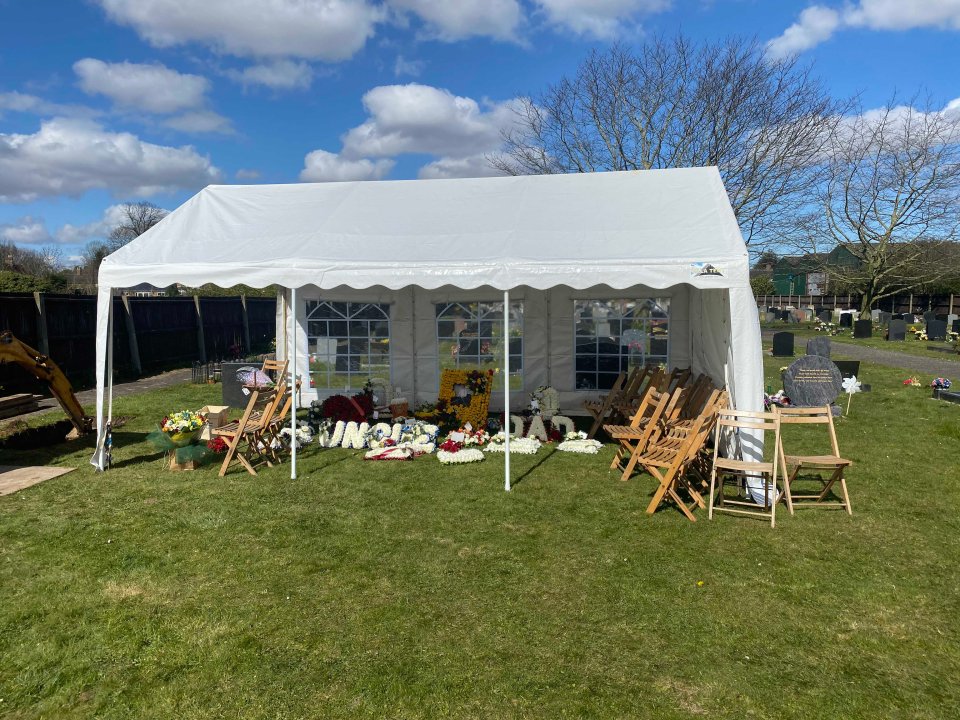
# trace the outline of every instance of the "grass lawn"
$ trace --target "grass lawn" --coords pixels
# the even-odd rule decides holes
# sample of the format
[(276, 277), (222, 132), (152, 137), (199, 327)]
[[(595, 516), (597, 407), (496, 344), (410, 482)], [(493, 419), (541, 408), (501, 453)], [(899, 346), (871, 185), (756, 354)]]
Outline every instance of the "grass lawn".
[[(960, 700), (960, 406), (933, 401), (928, 390), (902, 387), (902, 372), (865, 364), (861, 375), (875, 390), (855, 397), (850, 416), (837, 424), (842, 450), (857, 462), (848, 475), (854, 514), (812, 510), (779, 516), (776, 531), (761, 521), (727, 516), (690, 523), (670, 507), (648, 518), (643, 512), (655, 483), (644, 475), (622, 484), (608, 469), (610, 447), (599, 458), (551, 452), (514, 459), (516, 489), (502, 492), (502, 462), (493, 458), (474, 466), (442, 467), (430, 456), (408, 463), (363, 463), (353, 451), (311, 449), (300, 458), (300, 479), (291, 482), (288, 467), (218, 478), (214, 466), (191, 473), (170, 473), (141, 437), (164, 412), (217, 400), (219, 387), (185, 386), (116, 401), (116, 414), (134, 418), (116, 433), (115, 469), (97, 476), (87, 464), (90, 444), (60, 445), (38, 453), (4, 453), (0, 463), (46, 463), (79, 467), (73, 472), (0, 500), (0, 716), (7, 718), (534, 718), (682, 718), (956, 718)], [(767, 358), (768, 377), (774, 382), (781, 359)]]
[[(851, 335), (851, 331), (835, 336), (829, 336), (832, 342), (868, 347), (935, 359), (941, 361), (957, 361), (960, 370), (960, 353), (957, 353), (957, 344), (941, 341), (927, 341), (919, 340), (908, 330), (906, 339), (902, 342), (898, 341), (891, 342), (884, 339), (882, 331), (875, 327), (873, 337), (865, 339), (854, 339)], [(784, 330), (792, 332), (796, 335), (798, 353), (802, 351), (807, 339), (824, 334), (815, 330), (812, 323), (792, 323), (776, 322), (762, 325), (763, 330), (779, 331)], [(768, 350), (772, 342), (766, 339), (764, 345)], [(930, 347), (937, 347), (941, 350), (931, 350)], [(920, 327), (919, 323), (910, 327)]]

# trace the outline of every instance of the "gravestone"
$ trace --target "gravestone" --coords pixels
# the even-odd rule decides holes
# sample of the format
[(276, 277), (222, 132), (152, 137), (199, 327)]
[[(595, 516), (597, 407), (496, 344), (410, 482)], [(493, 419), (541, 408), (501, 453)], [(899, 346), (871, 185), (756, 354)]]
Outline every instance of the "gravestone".
[(222, 404), (234, 408), (244, 408), (248, 405), (249, 394), (245, 392), (240, 380), (237, 376), (238, 371), (260, 370), (260, 365), (247, 362), (239, 362), (229, 363), (224, 361), (221, 365), (221, 372)]
[(924, 323), (936, 320), (936, 313), (932, 311), (928, 311), (923, 313), (923, 319)]
[(948, 328), (955, 332), (957, 331), (954, 329), (957, 322), (960, 317), (956, 314), (949, 314), (947, 317), (947, 322)]
[(833, 319), (833, 315), (832, 311), (828, 310), (821, 310), (817, 315), (819, 320), (824, 323), (830, 323)]
[(926, 322), (926, 332), (928, 340), (946, 340), (947, 325), (945, 321), (937, 320), (931, 320)]
[(860, 361), (852, 360), (837, 360), (833, 362), (840, 372), (842, 378), (848, 378), (854, 376), (859, 376), (860, 372)]
[(872, 338), (872, 330), (873, 322), (869, 319), (863, 319), (854, 321), (854, 338), (861, 339)]
[(773, 356), (778, 357), (792, 357), (794, 354), (794, 334), (790, 332), (778, 332), (773, 335)]
[(960, 319), (955, 319), (952, 324), (952, 332), (956, 333), (960, 333)]
[(888, 325), (892, 317), (891, 313), (885, 311), (881, 311), (879, 315), (879, 323), (883, 326)]
[(822, 336), (809, 339), (806, 346), (806, 355), (816, 355), (828, 358), (830, 358), (831, 350), (831, 342), (829, 337)]
[(900, 319), (893, 319), (889, 322), (887, 339), (890, 341), (904, 341), (906, 333), (906, 324), (904, 320)]
[(764, 321), (767, 323), (773, 323), (776, 318), (775, 313), (768, 311), (764, 313)]
[(802, 310), (791, 310), (791, 321), (798, 323), (806, 321), (806, 313)]
[(785, 322), (789, 322), (791, 318), (790, 310), (781, 310), (779, 314), (779, 319)]
[(840, 313), (839, 324), (842, 328), (843, 327), (851, 328), (853, 324), (853, 314), (848, 312)]
[(831, 360), (817, 355), (808, 355), (798, 358), (783, 374), (784, 390), (793, 405), (801, 407), (818, 407), (832, 404), (843, 389), (841, 372)]
[(903, 314), (902, 319), (908, 324), (912, 324), (917, 321), (915, 317), (912, 313)]
[(875, 309), (871, 310), (871, 321), (874, 322), (879, 322), (880, 315), (881, 311), (878, 309)]

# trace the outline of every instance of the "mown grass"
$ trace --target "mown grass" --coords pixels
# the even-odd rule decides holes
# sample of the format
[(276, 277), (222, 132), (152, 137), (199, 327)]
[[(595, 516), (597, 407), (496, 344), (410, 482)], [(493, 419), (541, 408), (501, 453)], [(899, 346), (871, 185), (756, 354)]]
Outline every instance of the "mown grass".
[[(51, 462), (78, 470), (0, 500), (0, 716), (12, 718), (347, 718), (710, 717), (733, 718), (955, 718), (960, 704), (960, 593), (956, 560), (960, 553), (960, 406), (930, 400), (929, 390), (901, 386), (902, 372), (865, 364), (861, 375), (875, 390), (855, 397), (850, 416), (837, 423), (842, 449), (857, 462), (849, 474), (854, 517), (828, 510), (782, 515), (774, 532), (763, 522), (726, 516), (690, 524), (674, 509), (644, 515), (654, 482), (644, 475), (623, 484), (608, 468), (610, 447), (598, 458), (549, 452), (514, 459), (516, 488), (502, 492), (502, 464), (493, 458), (474, 466), (441, 468), (433, 457), (400, 464), (362, 462), (354, 451), (312, 449), (301, 457), (299, 479), (290, 481), (288, 467), (218, 478), (212, 466), (193, 473), (170, 473), (141, 436), (163, 412), (215, 401), (219, 388), (184, 386), (117, 401), (116, 413), (134, 418), (116, 434), (115, 469), (98, 476), (88, 467), (89, 446), (63, 445), (35, 453), (6, 453), (0, 462)], [(782, 360), (767, 359), (771, 383)]]
[[(830, 337), (831, 341), (841, 345), (855, 345), (944, 361), (957, 362), (960, 371), (960, 356), (956, 343), (918, 340), (908, 329), (905, 341), (888, 341), (883, 338), (883, 330), (875, 326), (873, 337), (857, 339), (852, 338), (852, 330)], [(799, 353), (807, 339), (823, 334), (814, 330), (814, 325), (810, 323), (794, 323), (776, 322), (762, 325), (764, 330), (779, 331), (785, 330), (794, 333), (797, 339), (797, 349)], [(765, 347), (769, 350), (769, 340), (765, 342)], [(916, 324), (909, 327), (921, 327), (923, 324)]]

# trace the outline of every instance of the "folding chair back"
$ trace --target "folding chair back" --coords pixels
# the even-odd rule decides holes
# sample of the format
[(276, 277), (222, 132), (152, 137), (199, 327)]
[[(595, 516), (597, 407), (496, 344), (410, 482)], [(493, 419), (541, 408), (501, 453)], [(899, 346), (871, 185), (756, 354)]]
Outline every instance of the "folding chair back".
[(240, 445), (251, 423), (251, 419), (260, 400), (260, 391), (253, 390), (250, 395), (248, 402), (243, 414), (237, 423), (230, 423), (219, 428), (211, 429), (211, 435), (222, 437), (228, 442), (228, 448), (218, 476), (224, 476), (232, 462), (236, 459), (246, 468), (248, 472), (255, 475), (257, 473), (249, 461), (240, 451)]
[[(783, 425), (825, 425), (828, 431), (831, 453), (824, 455), (787, 455), (784, 451), (782, 433), (778, 445), (787, 498), (791, 505), (791, 514), (793, 507), (841, 507), (851, 516), (852, 512), (845, 476), (845, 469), (854, 463), (841, 456), (833, 420), (833, 414), (830, 406), (813, 408), (786, 407), (774, 409)], [(792, 485), (799, 478), (802, 471), (809, 471), (812, 479), (821, 485), (816, 493), (794, 494)], [(826, 499), (836, 484), (840, 487), (840, 500), (831, 502)], [(829, 476), (823, 477), (826, 472)]]
[[(779, 497), (777, 493), (777, 478), (780, 441), (780, 418), (777, 413), (722, 409), (717, 414), (715, 426), (713, 460), (710, 483), (708, 517), (712, 520), (714, 512), (726, 512), (740, 515), (770, 517), (771, 527), (775, 527), (775, 513)], [(752, 460), (743, 458), (742, 447), (738, 437), (736, 443), (740, 458), (720, 456), (720, 448), (726, 432), (738, 436), (745, 430), (759, 432), (771, 432), (774, 436), (772, 461)], [(743, 496), (743, 491), (751, 484), (759, 484), (763, 494), (763, 505)], [(728, 497), (724, 491), (728, 487), (736, 487), (736, 496)], [(787, 499), (788, 509), (791, 502)]]
[(627, 481), (636, 466), (638, 458), (648, 444), (650, 439), (660, 428), (659, 422), (670, 400), (670, 396), (651, 388), (647, 393), (641, 406), (629, 425), (605, 425), (604, 429), (610, 437), (617, 441), (620, 445), (610, 468), (622, 470), (621, 480)]

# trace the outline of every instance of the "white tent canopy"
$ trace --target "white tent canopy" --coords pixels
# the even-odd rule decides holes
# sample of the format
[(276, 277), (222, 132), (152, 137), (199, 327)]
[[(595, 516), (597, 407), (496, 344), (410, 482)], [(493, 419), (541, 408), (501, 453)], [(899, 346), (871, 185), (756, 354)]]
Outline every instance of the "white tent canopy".
[[(718, 171), (713, 167), (585, 174), (418, 181), (395, 181), (207, 187), (148, 231), (104, 260), (99, 273), (97, 368), (99, 448), (92, 462), (102, 468), (109, 358), (111, 297), (114, 290), (145, 282), (153, 284), (279, 286), (316, 291), (374, 291), (385, 294), (418, 288), (424, 291), (449, 292), (453, 289), (490, 292), (523, 289), (532, 294), (564, 287), (573, 293), (601, 287), (610, 291), (642, 288), (677, 293), (684, 310), (672, 332), (681, 332), (679, 359), (726, 384), (738, 409), (762, 408), (762, 364), (758, 317), (749, 282), (748, 254)], [(294, 304), (290, 325), (303, 325), (302, 314)], [(303, 335), (291, 360), (306, 356)]]

